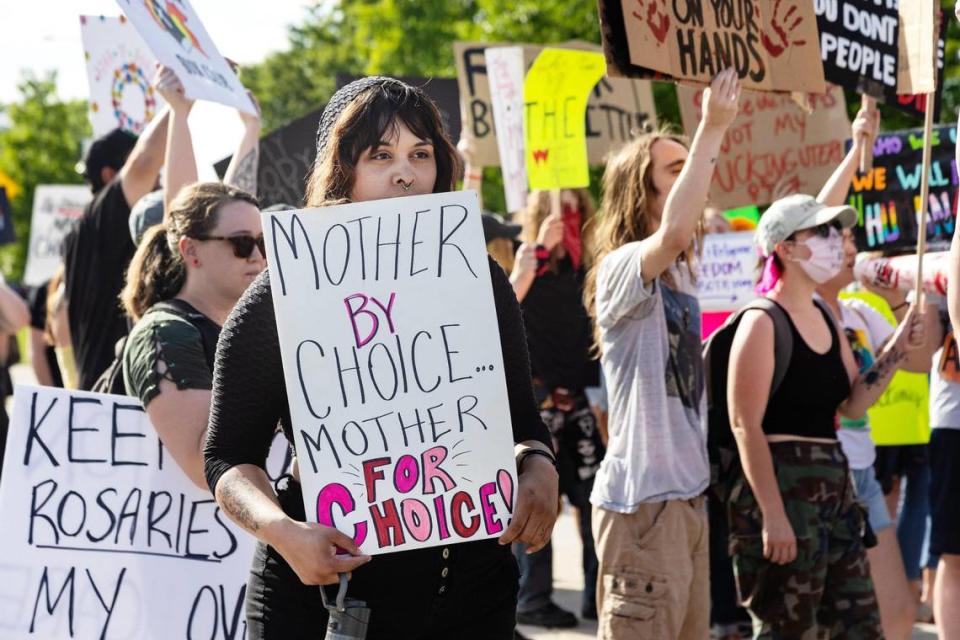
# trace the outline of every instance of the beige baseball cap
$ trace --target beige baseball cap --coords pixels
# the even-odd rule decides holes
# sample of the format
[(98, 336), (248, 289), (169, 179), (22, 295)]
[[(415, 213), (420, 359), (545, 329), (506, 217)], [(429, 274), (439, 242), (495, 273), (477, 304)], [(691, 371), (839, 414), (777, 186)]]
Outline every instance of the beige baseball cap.
[(851, 228), (857, 223), (857, 211), (849, 206), (826, 206), (809, 195), (795, 194), (780, 199), (773, 203), (762, 215), (754, 236), (754, 243), (764, 256), (768, 256), (773, 252), (775, 245), (786, 240), (795, 232), (835, 221), (839, 222), (842, 228)]

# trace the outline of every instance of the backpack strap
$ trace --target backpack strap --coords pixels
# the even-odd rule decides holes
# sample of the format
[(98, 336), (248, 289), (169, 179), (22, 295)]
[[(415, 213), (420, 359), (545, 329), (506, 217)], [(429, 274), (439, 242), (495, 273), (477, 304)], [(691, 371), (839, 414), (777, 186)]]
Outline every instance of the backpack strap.
[(775, 365), (771, 385), (770, 396), (774, 394), (784, 379), (792, 357), (793, 341), (793, 333), (791, 323), (785, 311), (779, 305), (769, 298), (762, 297), (757, 299), (747, 306), (741, 312), (751, 309), (759, 309), (765, 312), (771, 319), (774, 325), (774, 355)]

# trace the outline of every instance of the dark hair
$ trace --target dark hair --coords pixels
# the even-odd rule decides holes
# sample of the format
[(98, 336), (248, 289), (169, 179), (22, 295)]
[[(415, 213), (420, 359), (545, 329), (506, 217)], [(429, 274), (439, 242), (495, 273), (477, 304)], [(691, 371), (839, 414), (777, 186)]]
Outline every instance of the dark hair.
[(128, 315), (136, 321), (152, 306), (158, 302), (172, 298), (178, 294), (186, 282), (187, 270), (178, 246), (182, 237), (198, 238), (207, 234), (216, 226), (220, 209), (223, 205), (236, 201), (247, 202), (259, 208), (259, 202), (255, 197), (242, 190), (217, 182), (207, 182), (186, 186), (171, 203), (167, 224), (154, 225), (145, 232), (129, 265), (125, 287), (121, 294), (121, 301)]
[(89, 183), (94, 194), (98, 193), (106, 185), (102, 179), (101, 174), (102, 169), (108, 167), (120, 172), (138, 139), (137, 136), (127, 131), (117, 128), (92, 143), (84, 159), (84, 178)]
[(433, 193), (452, 191), (462, 171), (461, 161), (454, 147), (445, 134), (440, 113), (433, 101), (419, 88), (392, 79), (372, 86), (358, 94), (345, 108), (333, 124), (322, 153), (318, 154), (307, 182), (305, 200), (305, 206), (316, 206), (349, 200), (355, 178), (355, 168), (362, 152), (377, 145), (383, 138), (388, 129), (402, 122), (415, 136), (433, 143), (437, 172)]

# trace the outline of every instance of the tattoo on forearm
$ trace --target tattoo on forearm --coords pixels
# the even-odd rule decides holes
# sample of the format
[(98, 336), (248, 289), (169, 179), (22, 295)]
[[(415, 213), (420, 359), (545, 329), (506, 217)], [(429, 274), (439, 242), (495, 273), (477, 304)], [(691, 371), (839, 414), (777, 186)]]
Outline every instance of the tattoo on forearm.
[(236, 170), (230, 181), (232, 185), (253, 195), (257, 194), (257, 183), (258, 161), (259, 151), (258, 146), (254, 146), (237, 164)]
[(866, 387), (870, 389), (884, 382), (888, 377), (892, 375), (900, 363), (906, 358), (906, 354), (899, 349), (894, 349), (882, 355), (871, 368), (866, 371), (863, 376), (863, 381)]
[(243, 528), (252, 533), (258, 531), (260, 526), (245, 503), (244, 497), (257, 489), (245, 477), (234, 477), (227, 479), (219, 489), (218, 493), (221, 508), (238, 522)]

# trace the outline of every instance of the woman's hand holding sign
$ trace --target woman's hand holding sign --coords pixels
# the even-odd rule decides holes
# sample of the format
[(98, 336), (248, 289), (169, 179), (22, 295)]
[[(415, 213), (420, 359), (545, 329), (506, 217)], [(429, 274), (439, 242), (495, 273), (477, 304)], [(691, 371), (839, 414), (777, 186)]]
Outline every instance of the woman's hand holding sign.
[[(523, 457), (518, 473), (518, 484), (511, 523), (499, 540), (500, 544), (505, 545), (516, 541), (528, 544), (527, 553), (530, 554), (540, 550), (549, 542), (558, 513), (559, 496), (557, 471), (553, 464), (543, 455), (528, 455)], [(517, 446), (518, 450), (532, 448), (527, 442)], [(545, 447), (539, 443), (532, 443), (535, 448), (546, 451)]]

